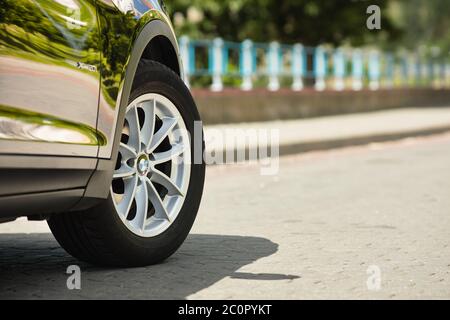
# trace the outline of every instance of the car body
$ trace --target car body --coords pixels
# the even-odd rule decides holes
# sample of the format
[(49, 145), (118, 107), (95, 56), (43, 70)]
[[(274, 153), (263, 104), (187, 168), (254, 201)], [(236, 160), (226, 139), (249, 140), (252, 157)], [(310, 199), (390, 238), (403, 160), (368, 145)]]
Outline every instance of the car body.
[[(123, 118), (123, 111), (127, 104), (134, 72), (140, 59), (148, 55), (170, 67), (178, 74), (181, 70), (175, 36), (159, 1), (141, 1), (151, 8), (138, 6), (133, 13), (121, 14), (113, 1), (82, 1), (81, 16), (88, 12), (93, 15), (92, 25), (81, 26), (83, 33), (87, 31), (90, 36), (102, 39), (102, 43), (85, 41), (80, 44), (65, 38), (60, 39), (69, 52), (49, 59), (48, 64), (35, 63), (35, 54), (29, 59), (15, 48), (7, 48), (0, 55), (1, 80), (0, 93), (1, 118), (0, 163), (1, 176), (0, 193), (1, 218), (8, 218), (20, 215), (44, 214), (62, 206), (69, 210), (77, 203), (79, 207), (93, 199), (106, 197), (109, 188), (102, 176), (112, 176), (114, 150), (118, 119)], [(21, 1), (30, 3), (31, 10), (42, 14), (47, 23), (55, 23), (54, 32), (59, 34), (62, 27), (70, 36), (79, 26), (56, 21), (57, 15), (65, 14), (62, 0), (58, 11), (46, 11), (44, 4), (56, 1)], [(93, 51), (96, 56), (92, 59), (82, 55), (84, 51)], [(112, 67), (102, 71), (100, 60)], [(8, 1), (19, 7), (20, 1)], [(126, 34), (121, 38), (116, 39), (116, 34)], [(32, 74), (25, 80), (24, 73)], [(98, 101), (98, 91), (100, 91), (100, 105)], [(59, 90), (67, 91), (62, 95)], [(73, 12), (71, 7), (66, 12)]]
[(119, 151), (122, 127), (138, 67), (142, 61), (154, 61), (166, 67), (182, 78), (182, 70), (176, 37), (161, 0), (5, 0), (2, 4), (0, 22), (0, 222), (10, 221), (20, 216), (26, 216), (32, 220), (48, 219), (54, 212), (76, 212), (89, 209), (108, 198)]

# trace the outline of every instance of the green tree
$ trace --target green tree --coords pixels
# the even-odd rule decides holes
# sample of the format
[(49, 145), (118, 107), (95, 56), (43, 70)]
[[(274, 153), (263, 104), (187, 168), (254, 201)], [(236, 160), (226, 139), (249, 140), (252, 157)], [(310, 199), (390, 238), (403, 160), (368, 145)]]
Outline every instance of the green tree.
[[(401, 34), (386, 16), (382, 14), (382, 31), (369, 31), (366, 27), (366, 10), (369, 4), (378, 4), (383, 12), (387, 8), (388, 0), (380, 0), (371, 2), (342, 0), (338, 1), (322, 0), (295, 0), (288, 1), (266, 0), (174, 0), (168, 3), (171, 12), (178, 32), (195, 37), (211, 37), (220, 36), (230, 40), (242, 41), (246, 38), (264, 42), (276, 40), (288, 43), (299, 42), (309, 45), (314, 45), (321, 43), (341, 44), (346, 43), (358, 45), (383, 39), (395, 39)], [(194, 7), (204, 17), (199, 21), (189, 19), (190, 14)]]
[(392, 21), (396, 24), (396, 27), (403, 30), (403, 35), (400, 44), (410, 49), (416, 49), (418, 45), (424, 45), (428, 47), (437, 46), (440, 50), (440, 54), (448, 56), (450, 52), (450, 1), (446, 0), (395, 0), (391, 2), (389, 13)]

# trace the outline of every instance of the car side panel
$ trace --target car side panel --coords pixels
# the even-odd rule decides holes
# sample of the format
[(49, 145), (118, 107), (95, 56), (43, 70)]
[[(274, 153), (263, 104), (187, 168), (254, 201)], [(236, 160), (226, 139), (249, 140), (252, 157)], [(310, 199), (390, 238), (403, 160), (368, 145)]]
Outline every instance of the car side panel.
[[(0, 217), (15, 215), (25, 215), (38, 208), (43, 214), (45, 205), (50, 210), (65, 210), (65, 203), (70, 206), (81, 199), (85, 188), (96, 166), (99, 146), (106, 143), (106, 139), (96, 130), (100, 84), (100, 47), (98, 21), (95, 0), (3, 0), (0, 7)], [(65, 190), (77, 190), (72, 192), (62, 192)], [(13, 210), (14, 203), (17, 208)]]
[[(6, 140), (0, 141), (0, 177), (18, 181), (9, 188), (0, 188), (0, 207), (10, 208), (12, 201), (21, 202), (17, 199), (24, 199), (24, 206), (15, 210), (0, 210), (0, 218), (5, 217), (34, 214), (33, 208), (38, 208), (44, 212), (56, 212), (62, 210), (78, 210), (92, 206), (100, 199), (107, 198), (120, 136), (119, 123), (123, 122), (124, 114), (137, 66), (146, 46), (154, 37), (162, 35), (169, 39), (178, 55), (176, 39), (169, 21), (162, 11), (158, 1), (146, 0), (146, 4), (155, 3), (150, 11), (136, 11), (133, 16), (121, 14), (111, 0), (96, 0), (99, 21), (102, 27), (98, 43), (102, 49), (102, 63), (99, 69), (103, 74), (100, 89), (100, 104), (97, 128), (93, 136), (93, 124), (89, 125), (89, 135), (98, 138), (97, 143), (100, 147), (98, 154), (102, 159), (78, 157), (81, 155), (90, 156), (97, 154), (94, 145), (84, 144), (56, 143), (47, 141), (39, 142), (40, 149), (34, 141), (16, 141), (15, 145), (1, 144)], [(14, 154), (17, 150), (30, 156), (19, 160)], [(111, 28), (112, 24), (123, 26), (127, 26), (127, 30)], [(26, 195), (18, 195), (23, 189), (30, 193)], [(17, 166), (8, 166), (12, 161), (17, 161)], [(44, 119), (50, 118), (48, 114), (42, 114)], [(125, 51), (117, 50), (124, 44)], [(83, 194), (81, 203), (78, 197)], [(44, 211), (46, 202), (49, 208)], [(27, 169), (27, 163), (33, 164)], [(33, 179), (32, 184), (26, 180)], [(73, 127), (78, 123), (70, 123)], [(51, 157), (57, 153), (59, 157)], [(20, 186), (26, 185), (25, 190)], [(54, 202), (57, 206), (50, 206)], [(124, 23), (124, 18), (129, 24)]]
[(24, 193), (34, 193), (49, 190), (58, 190), (85, 187), (91, 175), (97, 164), (97, 159), (93, 158), (85, 158), (63, 157), (41, 156), (0, 155), (0, 160), (3, 164), (0, 170), (0, 196), (13, 195)]
[[(100, 75), (99, 69), (100, 57), (98, 25), (95, 0), (37, 0), (33, 1), (21, 0), (4, 0), (1, 5), (0, 24), (0, 154), (35, 154), (96, 157), (99, 145), (105, 144), (105, 138), (97, 133), (96, 128)], [(0, 163), (1, 168), (6, 163)]]
[[(33, 214), (40, 214), (63, 211), (75, 205), (81, 199), (88, 181), (97, 165), (97, 158), (91, 158), (18, 155), (0, 155), (0, 163), (2, 163), (0, 170), (0, 221), (6, 217), (10, 217)], [(64, 192), (68, 190), (71, 192)]]

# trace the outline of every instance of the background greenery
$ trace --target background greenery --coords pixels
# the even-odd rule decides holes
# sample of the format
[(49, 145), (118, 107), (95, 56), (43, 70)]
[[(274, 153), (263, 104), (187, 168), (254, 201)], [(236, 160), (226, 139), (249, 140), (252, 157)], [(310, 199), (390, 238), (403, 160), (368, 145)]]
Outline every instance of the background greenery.
[[(450, 47), (450, 0), (376, 0), (370, 1), (356, 0), (227, 0), (168, 0), (166, 1), (178, 34), (185, 34), (198, 39), (220, 36), (228, 40), (241, 41), (247, 38), (263, 42), (275, 40), (287, 43), (301, 42), (306, 45), (316, 45), (320, 43), (328, 43), (336, 45), (376, 45), (384, 47), (416, 49), (420, 46), (439, 46), (442, 53), (448, 54)], [(382, 31), (369, 31), (366, 27), (366, 8), (372, 4), (378, 4), (382, 11)]]

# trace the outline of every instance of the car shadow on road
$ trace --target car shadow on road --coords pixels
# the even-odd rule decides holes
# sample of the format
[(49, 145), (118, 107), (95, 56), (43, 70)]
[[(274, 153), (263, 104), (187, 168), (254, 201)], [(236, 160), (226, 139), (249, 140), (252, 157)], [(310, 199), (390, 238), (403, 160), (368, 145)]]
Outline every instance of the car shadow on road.
[[(240, 268), (262, 258), (277, 253), (278, 245), (267, 239), (259, 237), (252, 237), (198, 234), (190, 235), (178, 252), (162, 264), (144, 268), (122, 269), (107, 269), (95, 267), (78, 261), (70, 256), (61, 249), (51, 234), (0, 234), (0, 299), (14, 299), (18, 298), (33, 299), (45, 298), (54, 299), (78, 299), (82, 298), (97, 299), (107, 298), (118, 299), (184, 299), (188, 296), (212, 285), (225, 277), (250, 280), (290, 280), (293, 276), (278, 274), (257, 274), (237, 272)], [(81, 290), (68, 290), (66, 269), (71, 265), (79, 265), (81, 269)]]

